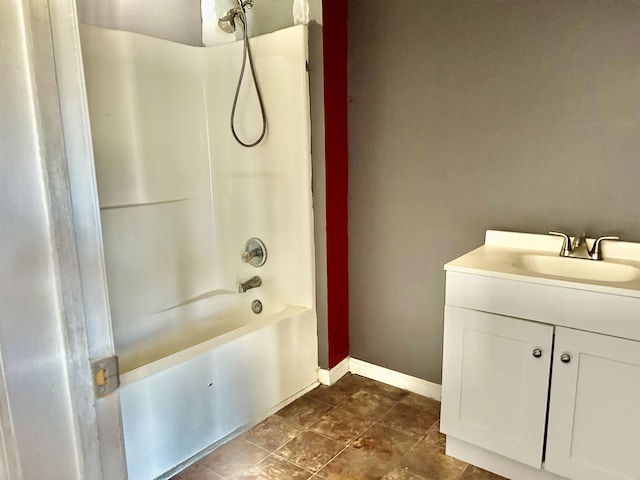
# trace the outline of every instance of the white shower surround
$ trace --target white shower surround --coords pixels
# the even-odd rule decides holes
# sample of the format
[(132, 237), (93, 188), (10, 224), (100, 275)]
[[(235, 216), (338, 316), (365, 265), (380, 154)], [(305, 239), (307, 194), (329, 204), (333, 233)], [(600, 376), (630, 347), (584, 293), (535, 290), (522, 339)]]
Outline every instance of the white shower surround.
[[(237, 145), (230, 132), (229, 116), (242, 56), (242, 42), (206, 48), (191, 47), (126, 32), (83, 26), (81, 32), (98, 182), (114, 339), (123, 370), (121, 400), (128, 473), (131, 480), (157, 478), (220, 440), (260, 418), (317, 382), (317, 345), (315, 300), (306, 26), (296, 26), (251, 39), (253, 55), (267, 114), (268, 132), (264, 141), (252, 150)], [(238, 103), (236, 128), (242, 139), (254, 139), (260, 132), (260, 115), (251, 80), (246, 75)], [(268, 248), (268, 262), (258, 269), (242, 263), (239, 256), (247, 238), (260, 237)], [(237, 283), (254, 275), (262, 277), (263, 286), (238, 295)], [(262, 300), (265, 311), (257, 316), (249, 310), (252, 299)]]

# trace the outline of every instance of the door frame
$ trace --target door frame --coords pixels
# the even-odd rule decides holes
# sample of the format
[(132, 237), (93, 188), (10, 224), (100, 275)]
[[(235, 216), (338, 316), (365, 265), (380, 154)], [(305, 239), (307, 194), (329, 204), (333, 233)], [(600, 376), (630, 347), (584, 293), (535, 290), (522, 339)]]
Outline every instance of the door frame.
[[(55, 353), (60, 364), (57, 368), (65, 384), (55, 386), (55, 398), (42, 398), (41, 402), (60, 402), (74, 433), (71, 438), (54, 431), (41, 431), (42, 442), (67, 442), (69, 450), (76, 450), (75, 469), (78, 479), (125, 479), (126, 471), (121, 422), (119, 395), (117, 391), (103, 398), (95, 397), (91, 361), (114, 354), (100, 222), (100, 216), (75, 0), (23, 0), (15, 5), (16, 18), (21, 24), (22, 34), (13, 38), (25, 53), (23, 57), (8, 58), (9, 65), (21, 65), (28, 72), (26, 84), (22, 88), (28, 91), (33, 104), (24, 107), (15, 102), (9, 102), (8, 115), (19, 114), (30, 107), (34, 134), (32, 145), (38, 156), (24, 161), (40, 161), (46, 214), (43, 220), (50, 233), (48, 240), (54, 275), (49, 294), (58, 306), (47, 321), (58, 322), (59, 326), (49, 344), (59, 344)], [(46, 461), (45, 457), (4, 444), (5, 458), (19, 458), (21, 462)], [(29, 392), (18, 391), (21, 387), (7, 383), (7, 399), (12, 397), (12, 387), (17, 398)], [(42, 375), (37, 369), (30, 380), (51, 383), (42, 368)], [(2, 139), (10, 148), (18, 143), (7, 129)], [(7, 403), (7, 408), (17, 411), (24, 409), (24, 405)], [(49, 368), (53, 367), (52, 358), (23, 359), (46, 361)], [(9, 81), (21, 81), (19, 77), (9, 72)], [(43, 446), (32, 444), (32, 451)], [(22, 434), (16, 425), (16, 437)], [(7, 343), (12, 338), (2, 338)]]
[[(83, 335), (86, 339), (86, 350), (81, 353), (87, 360), (108, 357), (115, 354), (109, 305), (94, 157), (93, 152), (76, 4), (74, 0), (49, 1), (51, 33), (59, 100), (62, 132), (66, 149), (68, 181), (80, 286), (82, 290), (83, 318), (79, 330), (84, 327)], [(80, 407), (96, 422), (83, 435), (83, 449), (90, 458), (98, 454), (103, 479), (126, 478), (126, 469), (119, 395), (118, 391), (102, 398), (96, 398), (92, 391), (90, 396), (75, 400), (89, 403)], [(85, 365), (76, 365), (72, 374), (84, 382), (89, 381), (93, 390), (93, 380), (91, 372)], [(97, 442), (91, 440), (97, 436)]]

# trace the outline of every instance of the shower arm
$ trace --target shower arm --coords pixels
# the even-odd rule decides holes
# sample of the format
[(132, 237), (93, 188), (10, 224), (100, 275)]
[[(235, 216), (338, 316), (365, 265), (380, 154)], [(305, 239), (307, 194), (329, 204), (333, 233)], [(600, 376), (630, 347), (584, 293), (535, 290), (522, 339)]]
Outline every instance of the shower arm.
[(253, 6), (253, 0), (238, 0), (238, 5), (230, 10), (228, 11), (226, 15), (237, 15), (241, 13), (241, 12), (252, 8)]
[(218, 20), (218, 26), (226, 33), (231, 33), (235, 32), (235, 24), (234, 20), (238, 17), (244, 26), (245, 22), (244, 17), (246, 10), (253, 8), (253, 0), (237, 0), (238, 4), (223, 14)]

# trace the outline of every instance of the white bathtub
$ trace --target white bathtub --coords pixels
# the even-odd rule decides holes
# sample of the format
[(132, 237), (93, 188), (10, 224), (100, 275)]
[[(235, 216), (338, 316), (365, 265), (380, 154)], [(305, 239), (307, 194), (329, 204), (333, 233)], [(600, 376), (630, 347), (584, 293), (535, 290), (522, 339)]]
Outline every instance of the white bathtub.
[[(300, 306), (288, 305), (264, 299), (259, 288), (242, 294), (236, 293), (219, 293), (163, 312), (159, 315), (166, 317), (163, 321), (155, 320), (155, 324), (166, 325), (164, 329), (158, 329), (153, 332), (145, 331), (143, 336), (136, 342), (131, 342), (125, 346), (121, 345), (118, 352), (122, 385), (127, 385), (143, 378), (191, 359), (239, 337), (272, 325), (286, 318), (295, 316), (310, 309)], [(263, 307), (262, 313), (256, 314), (251, 309), (252, 300), (260, 300)]]
[[(317, 380), (317, 345), (315, 297), (306, 27), (299, 26), (251, 39), (254, 59), (268, 120), (267, 138), (258, 146), (247, 150), (235, 143), (229, 128), (229, 117), (242, 56), (242, 43), (206, 48), (191, 47), (124, 32), (82, 26), (81, 35), (95, 156), (114, 340), (122, 371), (120, 397), (129, 480), (150, 480), (165, 474), (234, 432), (261, 419), (292, 398), (313, 386)], [(244, 136), (252, 136), (260, 117), (252, 95), (245, 91), (239, 98), (236, 123)], [(267, 263), (259, 269), (243, 263), (239, 258), (246, 240), (258, 236), (268, 247)], [(242, 294), (236, 293), (238, 282), (259, 274), (263, 285)], [(249, 307), (253, 299), (261, 299), (265, 310), (256, 316)]]
[(234, 432), (259, 421), (316, 383), (317, 350), (308, 347), (316, 342), (316, 319), (313, 310), (292, 306), (285, 306), (280, 310), (264, 316), (238, 312), (238, 318), (244, 319), (235, 328), (128, 372), (122, 376), (121, 398), (123, 426), (129, 480), (156, 478)]

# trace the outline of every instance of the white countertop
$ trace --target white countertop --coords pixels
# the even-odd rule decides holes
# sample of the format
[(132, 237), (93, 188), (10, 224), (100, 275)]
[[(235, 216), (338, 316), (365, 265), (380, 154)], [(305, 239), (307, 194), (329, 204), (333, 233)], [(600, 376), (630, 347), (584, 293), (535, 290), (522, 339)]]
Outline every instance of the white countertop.
[[(558, 236), (487, 230), (484, 245), (446, 264), (445, 270), (548, 285), (640, 298), (640, 275), (627, 281), (588, 280), (555, 275), (542, 274), (519, 267), (524, 255), (533, 255), (558, 257), (564, 240)], [(598, 262), (635, 266), (640, 269), (640, 244), (620, 241), (608, 241), (602, 243), (603, 260)], [(562, 258), (561, 261), (574, 262), (595, 262), (594, 260), (567, 258)], [(594, 239), (587, 239), (590, 246)]]

